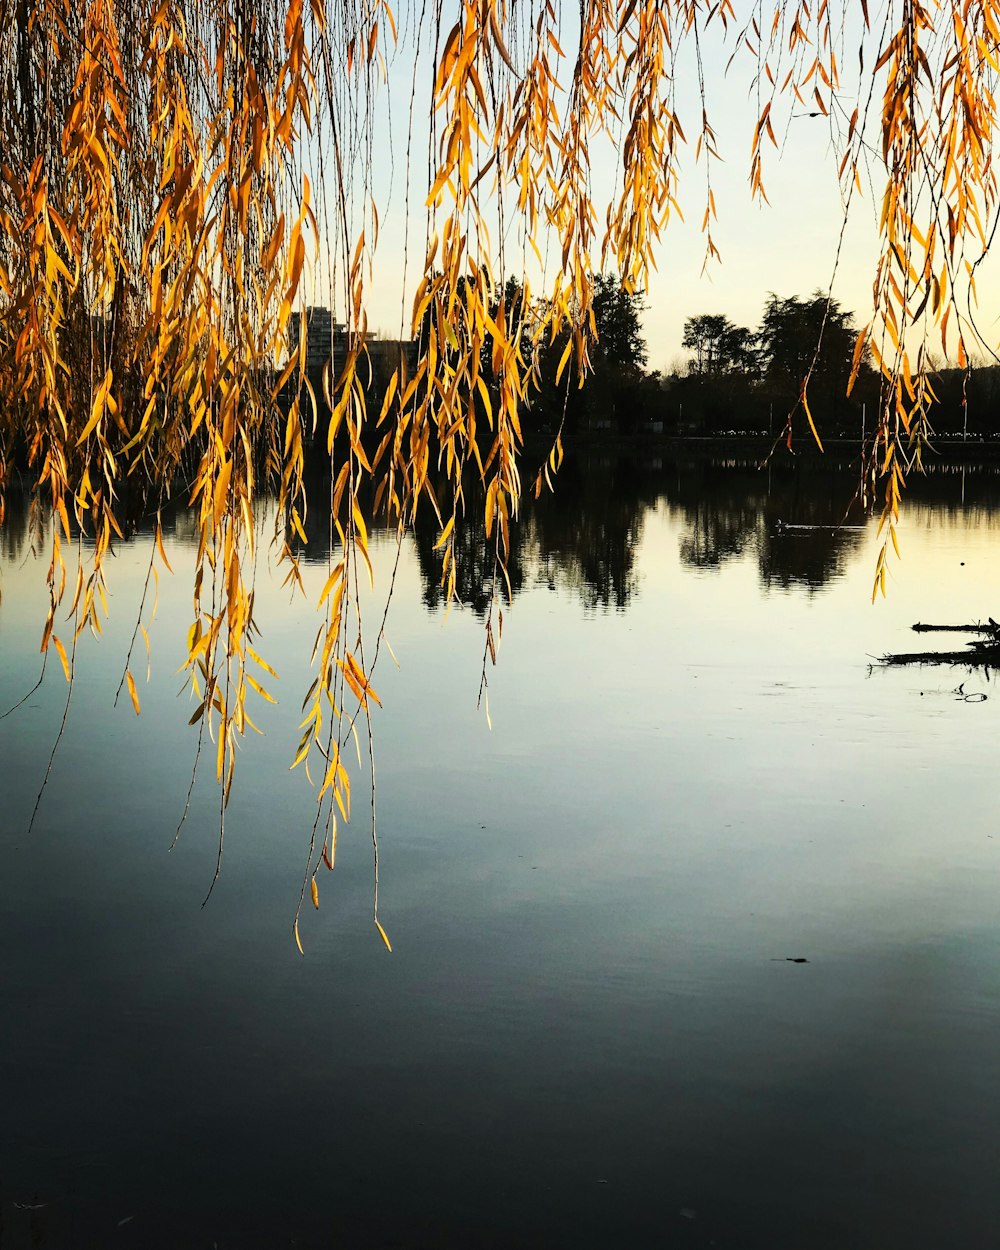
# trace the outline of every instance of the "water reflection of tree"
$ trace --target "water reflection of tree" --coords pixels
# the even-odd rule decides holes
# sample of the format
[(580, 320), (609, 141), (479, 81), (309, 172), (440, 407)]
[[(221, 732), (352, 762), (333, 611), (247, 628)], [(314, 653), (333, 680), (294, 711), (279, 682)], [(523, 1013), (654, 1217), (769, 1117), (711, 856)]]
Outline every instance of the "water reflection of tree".
[(8, 491), (5, 497), (5, 512), (3, 524), (0, 528), (0, 554), (7, 560), (15, 561), (20, 559), (33, 536), (31, 532), (33, 525), (37, 524), (40, 514), (36, 511), (33, 518), (29, 493), (14, 489)]
[[(819, 468), (809, 462), (763, 466), (705, 462), (678, 465), (672, 480), (670, 511), (680, 514), (686, 527), (680, 541), (679, 555), (684, 566), (715, 570), (728, 560), (743, 557), (748, 551), (755, 551), (761, 580), (764, 587), (800, 585), (814, 591), (841, 574), (848, 557), (858, 546), (862, 536), (859, 529), (832, 527), (857, 524), (861, 518), (860, 507), (851, 505), (850, 475), (842, 471)], [(825, 527), (802, 530), (785, 528), (781, 525)]]
[[(545, 492), (537, 500), (529, 493), (522, 499), (520, 523), (511, 529), (511, 549), (508, 563), (511, 591), (516, 595), (527, 582), (566, 589), (579, 596), (587, 610), (625, 609), (637, 586), (635, 560), (646, 510), (654, 504), (660, 492), (658, 479), (625, 461), (610, 460), (565, 464), (558, 477), (554, 494)], [(487, 541), (481, 511), (470, 506), (471, 514), (456, 531), (457, 585), (459, 599), (481, 615), (487, 610), (493, 578), (492, 545)], [(433, 549), (439, 533), (433, 517), (424, 516), (415, 527), (414, 539), (423, 582), (423, 602), (432, 609), (443, 606), (440, 553)]]
[(680, 540), (679, 551), (681, 564), (699, 568), (718, 568), (729, 559), (742, 556), (745, 550), (759, 539), (761, 509), (751, 506), (724, 511), (708, 502), (693, 509), (693, 514), (687, 518), (688, 530)]
[[(151, 503), (146, 489), (127, 486), (121, 492), (122, 505), (123, 537), (112, 541), (112, 549), (155, 532), (158, 516), (164, 537), (173, 537), (183, 545), (196, 546), (200, 535), (198, 513), (187, 506), (187, 492), (180, 491), (157, 510)], [(13, 562), (23, 557), (29, 547), (42, 552), (49, 540), (48, 531), (51, 524), (51, 512), (48, 498), (44, 492), (35, 498), (26, 490), (14, 488), (6, 492), (4, 521), (0, 528), (0, 556)], [(78, 539), (85, 554), (93, 547), (93, 533), (86, 524), (80, 529), (73, 509), (68, 511), (70, 531), (74, 544)]]
[(671, 513), (680, 515), (686, 527), (679, 544), (679, 555), (682, 565), (702, 569), (716, 569), (728, 560), (740, 557), (760, 539), (768, 501), (767, 477), (756, 467), (694, 461), (675, 464), (668, 494)]
[(777, 586), (786, 589), (797, 586), (817, 590), (842, 575), (849, 556), (855, 553), (861, 544), (864, 531), (843, 529), (820, 529), (822, 530), (772, 532), (767, 535), (767, 541), (760, 547), (759, 562), (761, 582), (768, 589)]
[[(864, 511), (859, 500), (851, 500), (852, 479), (847, 473), (826, 471), (812, 465), (795, 468), (791, 478), (782, 486), (783, 514), (775, 518), (772, 508), (758, 550), (760, 580), (765, 588), (802, 586), (814, 592), (842, 575), (849, 558), (857, 551), (863, 540)], [(791, 529), (779, 527), (778, 520), (792, 526), (816, 526), (812, 529)]]
[(549, 586), (563, 585), (578, 594), (588, 610), (625, 609), (639, 584), (634, 564), (647, 510), (655, 504), (660, 492), (659, 479), (633, 462), (619, 459), (564, 467), (553, 494), (543, 496), (528, 509), (527, 523), (535, 546), (536, 577)]
[[(863, 518), (859, 507), (850, 508), (854, 470), (850, 464), (828, 464), (816, 459), (776, 460), (770, 466), (690, 457), (662, 462), (613, 455), (566, 461), (556, 479), (554, 493), (525, 494), (519, 522), (511, 527), (510, 583), (515, 596), (527, 585), (545, 586), (575, 596), (588, 611), (625, 610), (638, 587), (637, 554), (648, 510), (662, 502), (680, 530), (679, 555), (682, 566), (712, 571), (733, 560), (755, 559), (762, 587), (819, 589), (841, 574), (864, 536), (860, 530), (831, 528), (843, 523), (858, 525)], [(936, 525), (963, 524), (976, 517), (984, 525), (997, 525), (998, 466), (939, 466), (923, 477), (912, 476), (907, 502), (916, 525), (933, 509)], [(467, 516), (456, 532), (457, 595), (475, 614), (484, 615), (488, 607), (494, 577), (493, 546), (486, 536), (481, 502), (470, 484)], [(307, 478), (308, 504), (303, 521), (309, 541), (305, 546), (290, 532), (284, 536), (301, 559), (325, 562), (330, 552), (329, 467), (314, 468)], [(421, 576), (423, 601), (430, 611), (444, 607), (440, 552), (434, 550), (440, 531), (432, 511), (424, 508), (412, 538)], [(0, 553), (7, 560), (21, 558), (33, 538), (29, 495), (9, 491), (6, 522), (0, 529)], [(183, 545), (195, 545), (198, 535), (197, 519), (181, 494), (160, 512), (164, 535)], [(146, 515), (136, 524), (138, 533), (152, 532), (156, 516)], [(791, 526), (829, 527), (802, 531), (779, 527), (779, 521)], [(270, 536), (265, 523), (261, 536), (265, 544)]]
[[(456, 591), (459, 602), (469, 607), (478, 615), (484, 616), (490, 604), (495, 577), (501, 594), (506, 594), (506, 584), (494, 558), (494, 541), (486, 536), (484, 513), (480, 507), (472, 507), (455, 528)], [(435, 548), (440, 532), (437, 521), (429, 509), (423, 509), (412, 532), (421, 576), (423, 602), (430, 611), (446, 606), (444, 589), (441, 583), (442, 555)], [(506, 564), (511, 594), (516, 595), (522, 588), (525, 580), (524, 563), (525, 534), (523, 524), (510, 527), (510, 546)]]

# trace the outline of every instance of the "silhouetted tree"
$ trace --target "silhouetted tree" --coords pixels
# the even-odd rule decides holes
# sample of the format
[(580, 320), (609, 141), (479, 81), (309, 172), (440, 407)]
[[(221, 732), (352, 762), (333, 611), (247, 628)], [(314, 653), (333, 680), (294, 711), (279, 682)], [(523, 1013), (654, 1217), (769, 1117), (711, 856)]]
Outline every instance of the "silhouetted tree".
[(610, 425), (616, 432), (633, 433), (643, 413), (648, 410), (650, 397), (645, 370), (648, 354), (641, 323), (644, 302), (640, 294), (626, 292), (615, 276), (603, 274), (594, 278), (593, 315), (598, 339), (590, 348), (591, 369), (581, 388), (575, 360), (571, 360), (557, 384), (556, 375), (569, 338), (569, 331), (565, 330), (552, 342), (543, 343), (539, 349), (540, 392), (531, 400), (537, 423), (545, 427), (555, 427), (564, 419), (568, 431), (583, 427), (595, 429)]
[(758, 365), (758, 334), (745, 327), (735, 325), (722, 314), (702, 314), (685, 320), (682, 345), (694, 354), (694, 372), (699, 375), (725, 374), (733, 371), (746, 375), (755, 375)]
[(851, 372), (856, 336), (852, 315), (818, 289), (808, 300), (797, 297), (780, 298), (772, 293), (766, 302), (760, 329), (760, 339), (764, 378), (770, 395), (786, 404), (792, 404), (811, 368), (809, 397), (812, 411), (829, 419), (843, 416), (847, 403), (847, 387)]

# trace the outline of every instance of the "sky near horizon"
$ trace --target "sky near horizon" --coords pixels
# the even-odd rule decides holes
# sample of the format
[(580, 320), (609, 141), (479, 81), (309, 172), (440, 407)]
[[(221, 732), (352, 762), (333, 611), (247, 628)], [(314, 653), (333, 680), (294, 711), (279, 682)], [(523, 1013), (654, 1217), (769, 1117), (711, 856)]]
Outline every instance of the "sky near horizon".
[[(874, 274), (879, 254), (877, 219), (886, 174), (875, 154), (862, 177), (863, 194), (853, 193), (846, 225), (837, 168), (839, 160), (828, 119), (789, 99), (774, 111), (777, 148), (764, 147), (766, 204), (751, 199), (749, 176), (751, 141), (760, 106), (752, 84), (755, 61), (737, 55), (727, 70), (734, 37), (712, 28), (703, 44), (706, 100), (721, 159), (711, 163), (711, 178), (718, 215), (712, 234), (722, 259), (705, 262), (705, 237), (700, 228), (706, 202), (706, 161), (693, 159), (700, 106), (693, 63), (680, 58), (676, 67), (677, 111), (689, 141), (681, 155), (678, 199), (685, 219), (671, 218), (656, 254), (657, 272), (652, 275), (644, 320), (650, 369), (671, 372), (687, 359), (681, 340), (686, 318), (705, 313), (722, 313), (741, 326), (757, 327), (768, 295), (803, 296), (831, 287), (840, 305), (852, 312), (859, 327), (872, 319)], [(367, 289), (368, 328), (392, 336), (407, 337), (413, 292), (421, 270), (425, 244), (428, 135), (427, 102), (434, 66), (424, 41), (414, 66), (412, 43), (408, 51), (404, 39), (389, 65), (388, 86), (381, 89), (373, 150), (368, 156), (365, 177), (380, 214), (380, 238)], [(845, 19), (840, 57), (842, 79), (837, 101), (842, 131), (858, 97), (858, 30)], [(604, 208), (614, 187), (619, 154), (605, 140), (592, 146), (593, 191), (602, 233)], [(994, 350), (1000, 338), (999, 301), (990, 294), (998, 269), (990, 260), (980, 272), (977, 326)], [(880, 98), (877, 86), (866, 133), (875, 149), (879, 146)], [(504, 272), (519, 274), (524, 247), (510, 238)], [(547, 252), (544, 271), (528, 272), (536, 294), (552, 279), (552, 258)], [(878, 32), (887, 8), (872, 6), (872, 31)], [(877, 34), (868, 35), (867, 65), (875, 64)], [(312, 302), (323, 303), (324, 275), (319, 271)], [(572, 21), (568, 18), (564, 46), (572, 48)], [(415, 82), (417, 106), (410, 115), (410, 90)], [(929, 345), (940, 355), (940, 337)]]

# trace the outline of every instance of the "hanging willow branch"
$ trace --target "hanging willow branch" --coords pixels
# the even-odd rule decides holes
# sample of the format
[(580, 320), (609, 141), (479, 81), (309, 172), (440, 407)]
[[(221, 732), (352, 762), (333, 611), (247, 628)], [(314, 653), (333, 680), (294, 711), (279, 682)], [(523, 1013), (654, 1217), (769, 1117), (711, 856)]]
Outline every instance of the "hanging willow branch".
[[(186, 672), (202, 733), (215, 744), (216, 775), (228, 802), (252, 697), (268, 701), (274, 671), (256, 648), (252, 578), (258, 505), (265, 489), (279, 498), (274, 541), (290, 582), (301, 586), (295, 553), (305, 540), (304, 435), (317, 425), (331, 462), (331, 550), (311, 687), (294, 762), (317, 779), (320, 805), (349, 818), (348, 737), (378, 702), (361, 643), (357, 573), (370, 574), (367, 497), (403, 531), (423, 500), (439, 517), (446, 589), (455, 594), (455, 526), (471, 472), (479, 481), (500, 590), (521, 488), (521, 456), (541, 347), (565, 339), (557, 380), (583, 382), (594, 337), (593, 271), (613, 264), (627, 292), (645, 290), (660, 238), (680, 209), (682, 151), (703, 164), (705, 255), (715, 261), (713, 164), (722, 154), (712, 113), (713, 65), (749, 56), (756, 111), (748, 170), (751, 195), (766, 201), (767, 158), (793, 108), (826, 115), (846, 203), (861, 198), (862, 178), (881, 189), (872, 315), (857, 341), (854, 373), (870, 357), (883, 372), (882, 406), (867, 461), (868, 484), (882, 491), (885, 543), (893, 545), (905, 473), (927, 439), (929, 342), (966, 360), (971, 321), (958, 302), (975, 293), (975, 267), (989, 247), (997, 205), (992, 150), (1000, 7), (994, 0), (890, 0), (872, 30), (866, 5), (759, 0), (739, 30), (729, 0), (585, 0), (569, 14), (553, 0), (437, 0), (396, 13), (385, 0), (146, 0), (0, 0), (0, 509), (16, 461), (52, 516), (48, 611), (40, 644), (71, 671), (56, 616), (99, 634), (107, 611), (106, 554), (135, 518), (180, 493), (197, 516), (199, 534)], [(427, 120), (427, 182), (407, 166), (405, 200), (425, 200), (426, 247), (407, 321), (420, 350), (412, 372), (402, 362), (378, 414), (366, 409), (368, 306), (380, 230), (374, 167), (398, 130), (391, 103), (397, 79), (412, 102), (403, 139), (408, 160)], [(343, 322), (345, 350), (317, 393), (307, 375), (307, 334), (294, 332), (307, 302), (325, 301)], [(853, 109), (841, 69), (851, 39), (862, 66)], [(94, 543), (71, 568), (65, 552), (82, 529)], [(797, 410), (812, 424), (805, 377)], [(516, 299), (503, 289), (511, 271), (521, 273)], [(554, 473), (562, 456), (561, 435), (546, 460)], [(692, 117), (680, 116), (685, 89), (697, 103)], [(884, 587), (887, 545), (879, 557), (875, 585)], [(158, 535), (154, 563), (168, 565)]]

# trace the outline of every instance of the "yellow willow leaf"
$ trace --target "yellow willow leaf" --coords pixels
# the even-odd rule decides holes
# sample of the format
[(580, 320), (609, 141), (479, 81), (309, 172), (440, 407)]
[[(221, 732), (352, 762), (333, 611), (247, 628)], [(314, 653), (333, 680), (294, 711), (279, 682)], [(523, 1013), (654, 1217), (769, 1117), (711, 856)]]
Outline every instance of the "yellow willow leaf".
[(357, 503), (352, 503), (352, 514), (356, 531), (356, 540), (363, 549), (367, 550), (368, 540), (367, 528), (360, 510)]
[(277, 700), (270, 695), (249, 673), (245, 673), (245, 677), (248, 684), (263, 698), (271, 704), (276, 704)]
[(332, 826), (329, 845), (329, 850), (325, 842), (322, 850), (322, 859), (328, 870), (333, 871), (335, 866), (337, 839), (337, 824), (335, 816), (332, 821)]
[(805, 413), (811, 430), (819, 450), (823, 452), (823, 447), (809, 407), (805, 385), (803, 385), (801, 396), (803, 407)]
[(392, 954), (392, 947), (388, 937), (377, 917), (375, 917), (375, 923), (379, 933), (388, 951)]
[(456, 53), (456, 48), (461, 36), (461, 23), (456, 23), (447, 36), (442, 54), (441, 54), (435, 89), (437, 93), (442, 93), (449, 78)]
[(58, 636), (53, 633), (51, 636), (51, 641), (55, 648), (60, 659), (67, 682), (71, 681), (70, 668), (66, 652), (63, 645)]
[(325, 601), (343, 577), (343, 564), (341, 561), (330, 574), (324, 586), (317, 604), (317, 608), (321, 607)]
[[(483, 377), (481, 375), (477, 380), (477, 384), (486, 414), (488, 424), (492, 429), (494, 421), (492, 403), (488, 388)], [(496, 368), (494, 365), (494, 371), (497, 372)]]
[(494, 3), (490, 3), (488, 7), (489, 22), (497, 50), (509, 70), (516, 75), (517, 71), (503, 40), (501, 29), (497, 18)]
[(301, 741), (296, 755), (292, 763), (289, 767), (289, 771), (293, 771), (301, 763), (308, 757), (312, 745), (313, 739), (311, 731), (307, 730)]
[(362, 229), (357, 241), (351, 263), (351, 273), (355, 272), (359, 266), (363, 251), (365, 242), (365, 231)]
[(491, 538), (497, 504), (497, 496), (499, 484), (499, 479), (495, 476), (491, 481), (487, 489), (487, 493), (485, 505), (485, 529), (487, 539)]
[(446, 524), (439, 539), (435, 544), (434, 549), (437, 550), (445, 546), (454, 527), (455, 521), (454, 515), (452, 515)]
[[(360, 537), (356, 541), (356, 547), (364, 562), (368, 573), (369, 583), (372, 589), (374, 589), (374, 571), (368, 551), (366, 541), (362, 541)], [(338, 594), (342, 592), (342, 587), (338, 587)]]
[(227, 498), (233, 463), (232, 459), (227, 457), (219, 471), (214, 490), (214, 524), (218, 527), (226, 511)]
[(77, 441), (78, 446), (85, 441), (97, 426), (103, 415), (106, 401), (113, 377), (112, 371), (109, 367), (95, 394), (89, 419)]
[(270, 238), (264, 248), (261, 259), (261, 267), (265, 272), (270, 270), (276, 258), (284, 237), (285, 225), (284, 213), (280, 213)]
[(71, 535), (68, 515), (63, 497), (60, 495), (56, 502), (56, 506), (65, 537), (67, 542), (71, 541)]
[(162, 537), (162, 532), (160, 524), (158, 519), (156, 527), (155, 536), (156, 546), (161, 559), (169, 572), (173, 572), (172, 568), (168, 560), (164, 549)]
[(381, 425), (388, 417), (397, 388), (399, 380), (399, 373), (398, 370), (391, 374), (382, 407), (376, 424)]
[(865, 326), (859, 333), (855, 344), (847, 389), (847, 394), (850, 395), (859, 372), (861, 364), (868, 341), (869, 326)]
[(313, 877), (310, 882), (312, 903), (315, 909), (319, 910), (319, 897), (318, 886), (315, 877)]
[(58, 251), (53, 247), (46, 248), (47, 267), (59, 273), (69, 285), (73, 285), (73, 280), (72, 275), (59, 255)]
[(140, 715), (140, 704), (134, 680), (130, 671), (126, 671), (126, 675), (128, 690), (136, 715)]
[(454, 192), (454, 186), (452, 182), (447, 169), (440, 172), (434, 182), (426, 200), (426, 207), (432, 207), (437, 203), (442, 189), (447, 186)]
[(247, 652), (251, 659), (266, 672), (278, 681), (278, 674), (252, 647), (248, 646)]
[(573, 341), (571, 337), (567, 342), (559, 362), (556, 373), (556, 384), (558, 384), (569, 360), (573, 345)]
[(298, 919), (296, 916), (293, 927), (293, 929), (295, 942), (300, 954), (304, 957), (304, 951), (299, 934)]
[(370, 697), (380, 708), (382, 705), (378, 695), (370, 685), (368, 679), (352, 654), (348, 653), (345, 660), (339, 663), (346, 679), (357, 697), (361, 703), (365, 702), (366, 697)]

